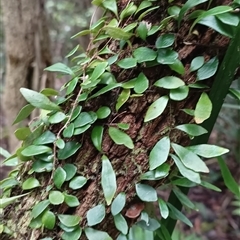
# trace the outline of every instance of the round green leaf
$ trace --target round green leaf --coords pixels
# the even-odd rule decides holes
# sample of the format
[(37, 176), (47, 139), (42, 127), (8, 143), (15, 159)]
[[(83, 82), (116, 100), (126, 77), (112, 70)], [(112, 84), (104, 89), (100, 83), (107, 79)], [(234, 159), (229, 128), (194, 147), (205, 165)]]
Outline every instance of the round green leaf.
[(174, 43), (175, 38), (174, 34), (165, 34), (161, 35), (156, 41), (156, 45), (155, 43), (156, 48), (166, 48), (170, 46)]
[(124, 192), (120, 192), (122, 193), (119, 193), (115, 199), (113, 201), (111, 205), (111, 212), (113, 216), (114, 216), (121, 212), (124, 206), (125, 206), (126, 200), (126, 196)]
[(64, 196), (62, 192), (58, 191), (51, 191), (49, 194), (49, 199), (50, 203), (54, 205), (58, 205), (64, 202)]
[(200, 80), (204, 80), (209, 78), (213, 76), (216, 72), (218, 67), (219, 61), (217, 57), (215, 57), (211, 59), (207, 62), (199, 69), (198, 68), (197, 75), (197, 79)]
[(92, 130), (91, 135), (91, 139), (93, 143), (93, 144), (97, 150), (101, 152), (102, 150), (102, 145), (103, 129), (104, 131), (103, 126), (94, 126), (94, 128)]
[(63, 139), (60, 138), (56, 140), (56, 145), (59, 149), (63, 149), (65, 147), (65, 143)]
[(101, 205), (98, 205), (93, 208), (89, 210), (88, 209), (87, 216), (87, 222), (88, 226), (93, 226), (99, 223), (104, 219), (105, 215), (105, 207), (102, 203)]
[(146, 91), (148, 89), (149, 85), (149, 81), (145, 75), (141, 72), (138, 76), (135, 83), (134, 90), (137, 93), (142, 93)]
[(68, 181), (74, 177), (77, 171), (77, 167), (75, 165), (71, 164), (65, 164), (63, 167), (63, 168), (66, 173), (66, 177), (65, 181)]
[(44, 146), (38, 145), (31, 145), (27, 147), (20, 153), (24, 156), (33, 156), (48, 152), (51, 152), (52, 150), (51, 148), (43, 145)]
[(171, 89), (170, 92), (169, 96), (170, 98), (171, 99), (175, 101), (181, 101), (185, 99), (188, 95), (189, 91), (189, 87), (187, 86), (182, 86), (180, 87), (175, 89)]
[(104, 155), (103, 154), (102, 161), (102, 165), (101, 180), (101, 184), (106, 202), (107, 202), (107, 205), (110, 205), (114, 196), (116, 192), (117, 186), (116, 179), (116, 175), (112, 167), (111, 163), (108, 158)]
[(166, 107), (169, 99), (168, 96), (162, 96), (151, 104), (148, 109), (146, 113), (146, 115), (144, 119), (144, 122), (147, 122), (152, 120), (156, 118), (162, 114)]
[(49, 200), (44, 200), (36, 204), (33, 208), (32, 213), (31, 211), (31, 216), (32, 218), (36, 218), (49, 206), (50, 202)]
[(72, 227), (78, 225), (81, 219), (81, 217), (75, 215), (59, 214), (58, 213), (58, 217), (61, 223), (68, 227)]
[(82, 188), (86, 183), (87, 182), (87, 178), (86, 178), (82, 176), (77, 176), (75, 177), (70, 181), (69, 186), (70, 188), (75, 190), (78, 189)]
[(81, 236), (82, 232), (82, 229), (78, 226), (77, 226), (74, 231), (70, 232), (65, 232), (61, 235), (61, 239), (66, 240), (79, 240)]
[(126, 235), (128, 232), (128, 225), (125, 219), (121, 214), (118, 214), (114, 216), (114, 222), (116, 227), (122, 234)]
[(84, 230), (88, 240), (112, 240), (112, 238), (107, 234), (109, 233), (105, 232), (93, 229), (94, 228), (85, 228)]
[(99, 119), (103, 119), (109, 116), (110, 112), (111, 114), (111, 109), (108, 107), (106, 106), (102, 106), (104, 107), (100, 107), (97, 111), (96, 113), (97, 115), (98, 120)]
[(64, 193), (64, 202), (70, 207), (76, 207), (80, 205), (80, 203), (77, 197), (73, 195), (71, 195)]
[(56, 140), (56, 138), (55, 134), (48, 130), (46, 131), (32, 142), (34, 143), (32, 144), (37, 145), (42, 145), (52, 143)]
[(23, 128), (18, 128), (14, 133), (17, 139), (20, 140), (24, 141), (31, 133), (31, 129), (30, 131), (29, 127), (21, 127)]
[(204, 134), (208, 132), (206, 129), (198, 125), (194, 124), (181, 124), (183, 125), (178, 125), (176, 128), (187, 133), (188, 135), (193, 136), (199, 136)]
[(77, 151), (81, 146), (81, 144), (73, 141), (71, 142), (67, 142), (64, 147), (63, 149), (59, 149), (58, 154), (58, 159), (60, 160), (64, 160), (68, 158), (77, 152)]
[(192, 72), (197, 70), (201, 67), (203, 66), (204, 62), (204, 57), (202, 56), (197, 56), (199, 57), (195, 57), (192, 61), (190, 67), (190, 72)]
[(129, 58), (125, 58), (121, 60), (116, 64), (123, 69), (129, 69), (137, 66), (137, 62), (136, 59), (135, 59), (131, 57)]
[(75, 124), (71, 123), (64, 129), (63, 134), (64, 138), (71, 138), (73, 136), (74, 130), (74, 125)]
[(201, 172), (208, 173), (209, 171), (208, 167), (206, 165), (203, 160), (200, 159), (197, 155), (186, 148), (174, 143), (171, 143), (172, 147), (184, 165), (188, 168), (196, 172)]
[(66, 179), (67, 174), (66, 173), (62, 167), (58, 167), (54, 172), (53, 176), (53, 180), (55, 185), (59, 190)]
[(137, 62), (140, 63), (151, 61), (155, 60), (157, 56), (157, 53), (153, 50), (149, 48), (145, 47), (142, 47), (135, 49), (133, 53), (134, 58), (137, 59)]
[(93, 123), (96, 119), (97, 116), (93, 116), (91, 113), (87, 112), (81, 112), (77, 118), (75, 119), (74, 123), (74, 127), (77, 128), (84, 126), (88, 124), (89, 124)]
[(56, 112), (56, 113), (50, 116), (48, 120), (51, 124), (54, 124), (62, 122), (66, 117), (66, 115), (62, 112)]
[(22, 187), (23, 190), (27, 190), (35, 188), (41, 186), (39, 182), (36, 178), (31, 177), (27, 179), (23, 182)]
[(159, 49), (158, 51), (157, 62), (161, 64), (174, 64), (176, 60), (178, 57), (178, 53), (170, 49)]
[(194, 112), (194, 119), (197, 124), (199, 124), (203, 122), (210, 117), (212, 110), (212, 103), (207, 94), (208, 93), (203, 92), (200, 97), (197, 103), (196, 108)]
[(54, 228), (56, 221), (56, 217), (53, 212), (49, 211), (47, 211), (43, 214), (42, 218), (42, 222), (45, 228), (50, 229), (50, 230)]
[(161, 87), (167, 89), (175, 89), (185, 85), (184, 81), (177, 77), (173, 76), (168, 76), (164, 77), (158, 80), (154, 83), (154, 86)]
[(157, 194), (156, 190), (152, 187), (148, 185), (139, 183), (135, 185), (136, 191), (137, 194), (140, 199), (145, 202), (153, 202), (157, 201), (158, 197), (157, 199)]
[(123, 144), (124, 145), (130, 149), (133, 149), (134, 147), (132, 139), (124, 132), (114, 127), (109, 127), (109, 134), (111, 138), (115, 143), (119, 145)]
[(167, 159), (170, 149), (170, 140), (168, 136), (164, 137), (160, 140), (157, 143), (153, 148), (150, 153), (149, 158), (149, 169), (152, 170), (163, 164)]

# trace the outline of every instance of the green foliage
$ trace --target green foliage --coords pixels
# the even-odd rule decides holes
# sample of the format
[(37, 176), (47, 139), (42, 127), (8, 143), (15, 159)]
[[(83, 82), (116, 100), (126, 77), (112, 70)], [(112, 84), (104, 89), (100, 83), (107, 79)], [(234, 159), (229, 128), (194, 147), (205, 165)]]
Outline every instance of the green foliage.
[[(103, 240), (112, 239), (107, 232), (98, 230), (94, 227), (105, 220), (106, 215), (111, 217), (119, 234), (118, 239), (151, 239), (155, 236), (159, 239), (171, 239), (171, 230), (153, 214), (151, 203), (158, 202), (160, 213), (163, 220), (177, 219), (192, 227), (192, 223), (171, 200), (165, 201), (159, 198), (152, 184), (161, 179), (163, 184), (169, 186), (179, 202), (187, 208), (195, 209), (195, 205), (180, 188), (200, 185), (218, 191), (217, 187), (201, 180), (201, 174), (210, 172), (201, 157), (208, 158), (217, 157), (228, 152), (227, 149), (199, 142), (192, 146), (182, 146), (178, 138), (185, 134), (191, 139), (209, 134), (208, 129), (198, 125), (212, 118), (214, 110), (213, 100), (207, 92), (208, 84), (198, 82), (213, 78), (219, 69), (219, 61), (216, 55), (206, 62), (203, 56), (195, 56), (189, 65), (184, 64), (175, 48), (177, 34), (172, 33), (171, 25), (181, 27), (181, 22), (194, 19), (190, 32), (198, 24), (202, 24), (210, 18), (214, 18), (215, 22), (207, 24), (211, 27), (221, 33), (221, 26), (233, 28), (239, 22), (231, 14), (233, 6), (218, 6), (212, 9), (191, 11), (193, 7), (207, 1), (187, 1), (181, 8), (173, 5), (167, 9), (169, 16), (161, 20), (158, 25), (152, 26), (142, 19), (159, 8), (158, 3), (154, 1), (142, 1), (138, 6), (130, 1), (120, 12), (116, 0), (94, 0), (93, 4), (105, 9), (112, 16), (106, 15), (88, 28), (76, 34), (72, 38), (88, 34), (92, 36), (87, 53), (72, 57), (79, 52), (79, 44), (65, 57), (71, 58), (75, 66), (70, 67), (60, 62), (44, 69), (70, 76), (70, 80), (60, 89), (66, 91), (65, 95), (54, 100), (49, 97), (61, 95), (53, 89), (45, 89), (40, 93), (24, 88), (19, 89), (28, 103), (19, 113), (14, 122), (18, 123), (28, 117), (35, 107), (45, 111), (45, 115), (39, 117), (39, 121), (33, 127), (17, 129), (16, 135), (23, 143), (14, 156), (2, 151), (8, 162), (16, 158), (21, 163), (27, 160), (30, 164), (29, 176), (20, 181), (14, 176), (1, 182), (4, 193), (16, 186), (24, 190), (33, 190), (41, 186), (43, 173), (49, 177), (48, 188), (42, 189), (41, 200), (32, 205), (30, 227), (54, 230), (56, 225), (62, 229), (61, 239), (79, 239), (83, 233), (90, 240)], [(118, 185), (118, 177), (122, 170), (116, 169), (116, 159), (111, 159), (111, 154), (105, 151), (104, 141), (106, 136), (110, 139), (113, 146), (120, 145), (120, 148), (137, 155), (141, 152), (132, 131), (133, 123), (115, 122), (126, 110), (129, 103), (139, 97), (146, 96), (150, 91), (155, 91), (157, 95), (146, 100), (146, 106), (139, 123), (148, 128), (158, 120), (169, 119), (169, 126), (164, 130), (156, 134), (156, 143), (145, 152), (149, 165), (143, 171), (135, 159), (130, 159), (135, 164), (139, 178), (134, 179), (135, 192), (130, 198)], [(82, 223), (82, 216), (60, 213), (59, 208), (64, 204), (72, 208), (79, 207), (81, 203), (78, 198), (78, 191), (83, 191), (97, 177), (99, 181), (99, 198), (87, 211)], [(192, 89), (197, 89), (200, 93), (195, 109), (183, 109), (196, 123), (188, 121), (177, 124), (172, 113), (172, 107), (180, 102), (181, 107), (186, 103), (182, 100), (189, 99), (193, 93)], [(76, 156), (84, 159), (88, 156), (78, 154), (88, 137), (100, 161), (91, 163), (92, 167), (89, 171), (78, 162), (74, 163)], [(137, 210), (134, 219), (140, 215), (138, 223), (130, 228), (125, 218), (122, 214), (133, 196), (141, 203), (132, 210)], [(237, 195), (237, 185), (233, 181), (223, 161), (219, 157), (219, 163), (226, 185)], [(160, 67), (173, 73), (154, 80), (149, 72), (150, 67)], [(114, 93), (115, 101), (89, 110), (92, 101), (108, 97)], [(1, 198), (1, 209), (5, 207), (24, 195)], [(127, 76), (134, 71), (132, 78), (119, 82), (118, 76), (114, 76), (111, 69), (116, 69), (120, 76)], [(195, 78), (195, 83), (189, 83), (184, 77), (185, 72), (191, 73)], [(113, 40), (120, 49), (113, 49), (108, 43)], [(239, 99), (239, 91), (230, 89), (231, 94)], [(153, 37), (156, 33), (153, 45), (148, 44), (149, 36)], [(90, 171), (102, 174), (92, 176)], [(216, 29), (216, 21), (221, 23)], [(233, 24), (228, 18), (233, 18)], [(142, 44), (132, 44), (138, 41)], [(130, 24), (126, 19), (131, 19)]]

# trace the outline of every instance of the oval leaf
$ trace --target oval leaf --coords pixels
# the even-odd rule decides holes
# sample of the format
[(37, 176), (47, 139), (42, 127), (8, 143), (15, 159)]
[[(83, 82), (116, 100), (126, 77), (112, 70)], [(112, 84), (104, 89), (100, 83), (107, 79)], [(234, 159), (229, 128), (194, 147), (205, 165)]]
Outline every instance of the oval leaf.
[(74, 215), (58, 214), (58, 217), (61, 223), (68, 227), (72, 227), (78, 225), (81, 219), (79, 216)]
[(36, 178), (31, 177), (27, 179), (23, 182), (22, 187), (23, 190), (27, 190), (35, 188), (41, 186), (39, 182)]
[(101, 205), (98, 205), (93, 208), (89, 210), (88, 210), (87, 214), (86, 218), (87, 216), (87, 222), (88, 226), (93, 226), (99, 223), (104, 219), (105, 215), (105, 207), (102, 203)]
[(156, 190), (152, 187), (148, 185), (139, 183), (135, 185), (136, 191), (137, 194), (140, 199), (145, 202), (153, 202), (157, 201), (158, 197), (157, 199), (157, 194)]
[(136, 58), (138, 63), (146, 62), (155, 60), (157, 56), (157, 53), (153, 50), (149, 48), (145, 47), (141, 47), (136, 49), (135, 49), (133, 53), (134, 58)]
[(88, 240), (113, 240), (108, 234), (109, 233), (105, 232), (93, 229), (94, 228), (85, 228), (84, 230)]
[(165, 77), (164, 77), (158, 80), (154, 83), (154, 86), (161, 87), (167, 89), (175, 89), (185, 85), (184, 80), (183, 82), (180, 78), (173, 76), (167, 76)]
[(216, 72), (218, 67), (219, 61), (217, 57), (215, 57), (211, 59), (207, 62), (199, 69), (198, 68), (197, 75), (197, 80), (204, 80), (209, 78), (213, 76)]
[(128, 232), (128, 226), (127, 222), (124, 217), (120, 214), (118, 214), (114, 216), (114, 222), (116, 227), (122, 234), (126, 235)]
[(194, 124), (181, 124), (183, 125), (178, 125), (176, 128), (187, 133), (188, 135), (193, 136), (199, 136), (204, 134), (208, 132), (206, 129), (198, 125)]
[(49, 194), (49, 199), (50, 203), (54, 205), (58, 205), (64, 202), (64, 197), (63, 193), (62, 193), (59, 191), (51, 191)]
[(77, 176), (75, 177), (70, 181), (69, 186), (70, 188), (76, 190), (74, 189), (79, 189), (83, 187), (86, 183), (87, 182), (87, 178), (86, 178), (82, 176)]
[(13, 123), (13, 125), (20, 122), (28, 117), (35, 108), (35, 107), (30, 104), (28, 104), (22, 108), (19, 112)]
[(58, 158), (59, 160), (63, 160), (68, 158), (77, 152), (77, 151), (81, 146), (81, 144), (73, 141), (74, 142), (67, 142), (64, 147), (63, 149), (59, 149), (58, 154)]
[(54, 172), (53, 176), (53, 180), (55, 185), (59, 190), (66, 179), (66, 173), (62, 167), (58, 167)]
[(126, 200), (126, 194), (122, 192), (120, 193), (119, 193), (115, 199), (113, 201), (111, 205), (111, 212), (113, 216), (114, 216), (121, 212), (124, 206), (125, 206)]
[(101, 152), (102, 150), (102, 144), (103, 130), (103, 126), (94, 126), (94, 128), (92, 130), (91, 135), (91, 139), (93, 143), (93, 144), (97, 150)]

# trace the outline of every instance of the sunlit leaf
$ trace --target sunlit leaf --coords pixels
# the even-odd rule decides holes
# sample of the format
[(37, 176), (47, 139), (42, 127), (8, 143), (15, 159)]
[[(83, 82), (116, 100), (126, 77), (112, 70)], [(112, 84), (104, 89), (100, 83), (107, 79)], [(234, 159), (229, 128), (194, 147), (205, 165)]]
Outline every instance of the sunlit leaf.
[(64, 196), (62, 192), (58, 191), (50, 191), (49, 195), (49, 199), (50, 203), (54, 205), (58, 205), (64, 202)]

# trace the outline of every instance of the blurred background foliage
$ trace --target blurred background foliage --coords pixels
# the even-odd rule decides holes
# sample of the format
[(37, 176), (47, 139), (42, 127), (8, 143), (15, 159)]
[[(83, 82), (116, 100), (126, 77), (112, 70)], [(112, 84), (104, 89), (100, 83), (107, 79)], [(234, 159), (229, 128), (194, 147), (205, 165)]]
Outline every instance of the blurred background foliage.
[[(216, 159), (211, 159), (206, 162), (211, 170), (209, 177), (212, 183), (224, 190), (222, 193), (213, 192), (199, 187), (195, 188), (190, 191), (190, 197), (198, 204), (199, 212), (188, 214), (194, 224), (194, 228), (190, 229), (180, 223), (173, 236), (173, 240), (197, 240), (201, 239), (209, 240), (214, 239), (223, 240), (240, 239), (239, 221), (240, 219), (239, 205), (240, 200), (231, 194), (224, 186), (219, 167)], [(56, 1), (52, 0), (45, 0), (45, 7), (48, 17), (48, 24), (51, 41), (51, 50), (53, 59), (53, 63), (62, 62), (66, 64), (70, 64), (65, 56), (79, 43), (85, 49), (88, 42), (88, 37), (82, 38), (70, 39), (73, 35), (82, 30), (88, 28), (91, 17), (93, 16), (94, 10), (91, 4), (91, 0), (71, 0), (67, 1), (61, 0)], [(211, 143), (229, 148), (231, 152), (224, 157), (235, 179), (240, 183), (240, 129), (240, 109), (239, 102), (230, 96), (228, 96), (221, 111), (210, 139)], [(3, 21), (1, 16), (0, 21), (0, 94), (4, 91), (5, 61)], [(0, 146), (4, 148), (6, 146), (4, 141), (4, 118), (1, 107), (0, 126)], [(233, 83), (233, 87), (240, 89), (240, 79), (236, 79)], [(62, 85), (64, 79), (60, 79), (56, 82), (57, 88)]]

